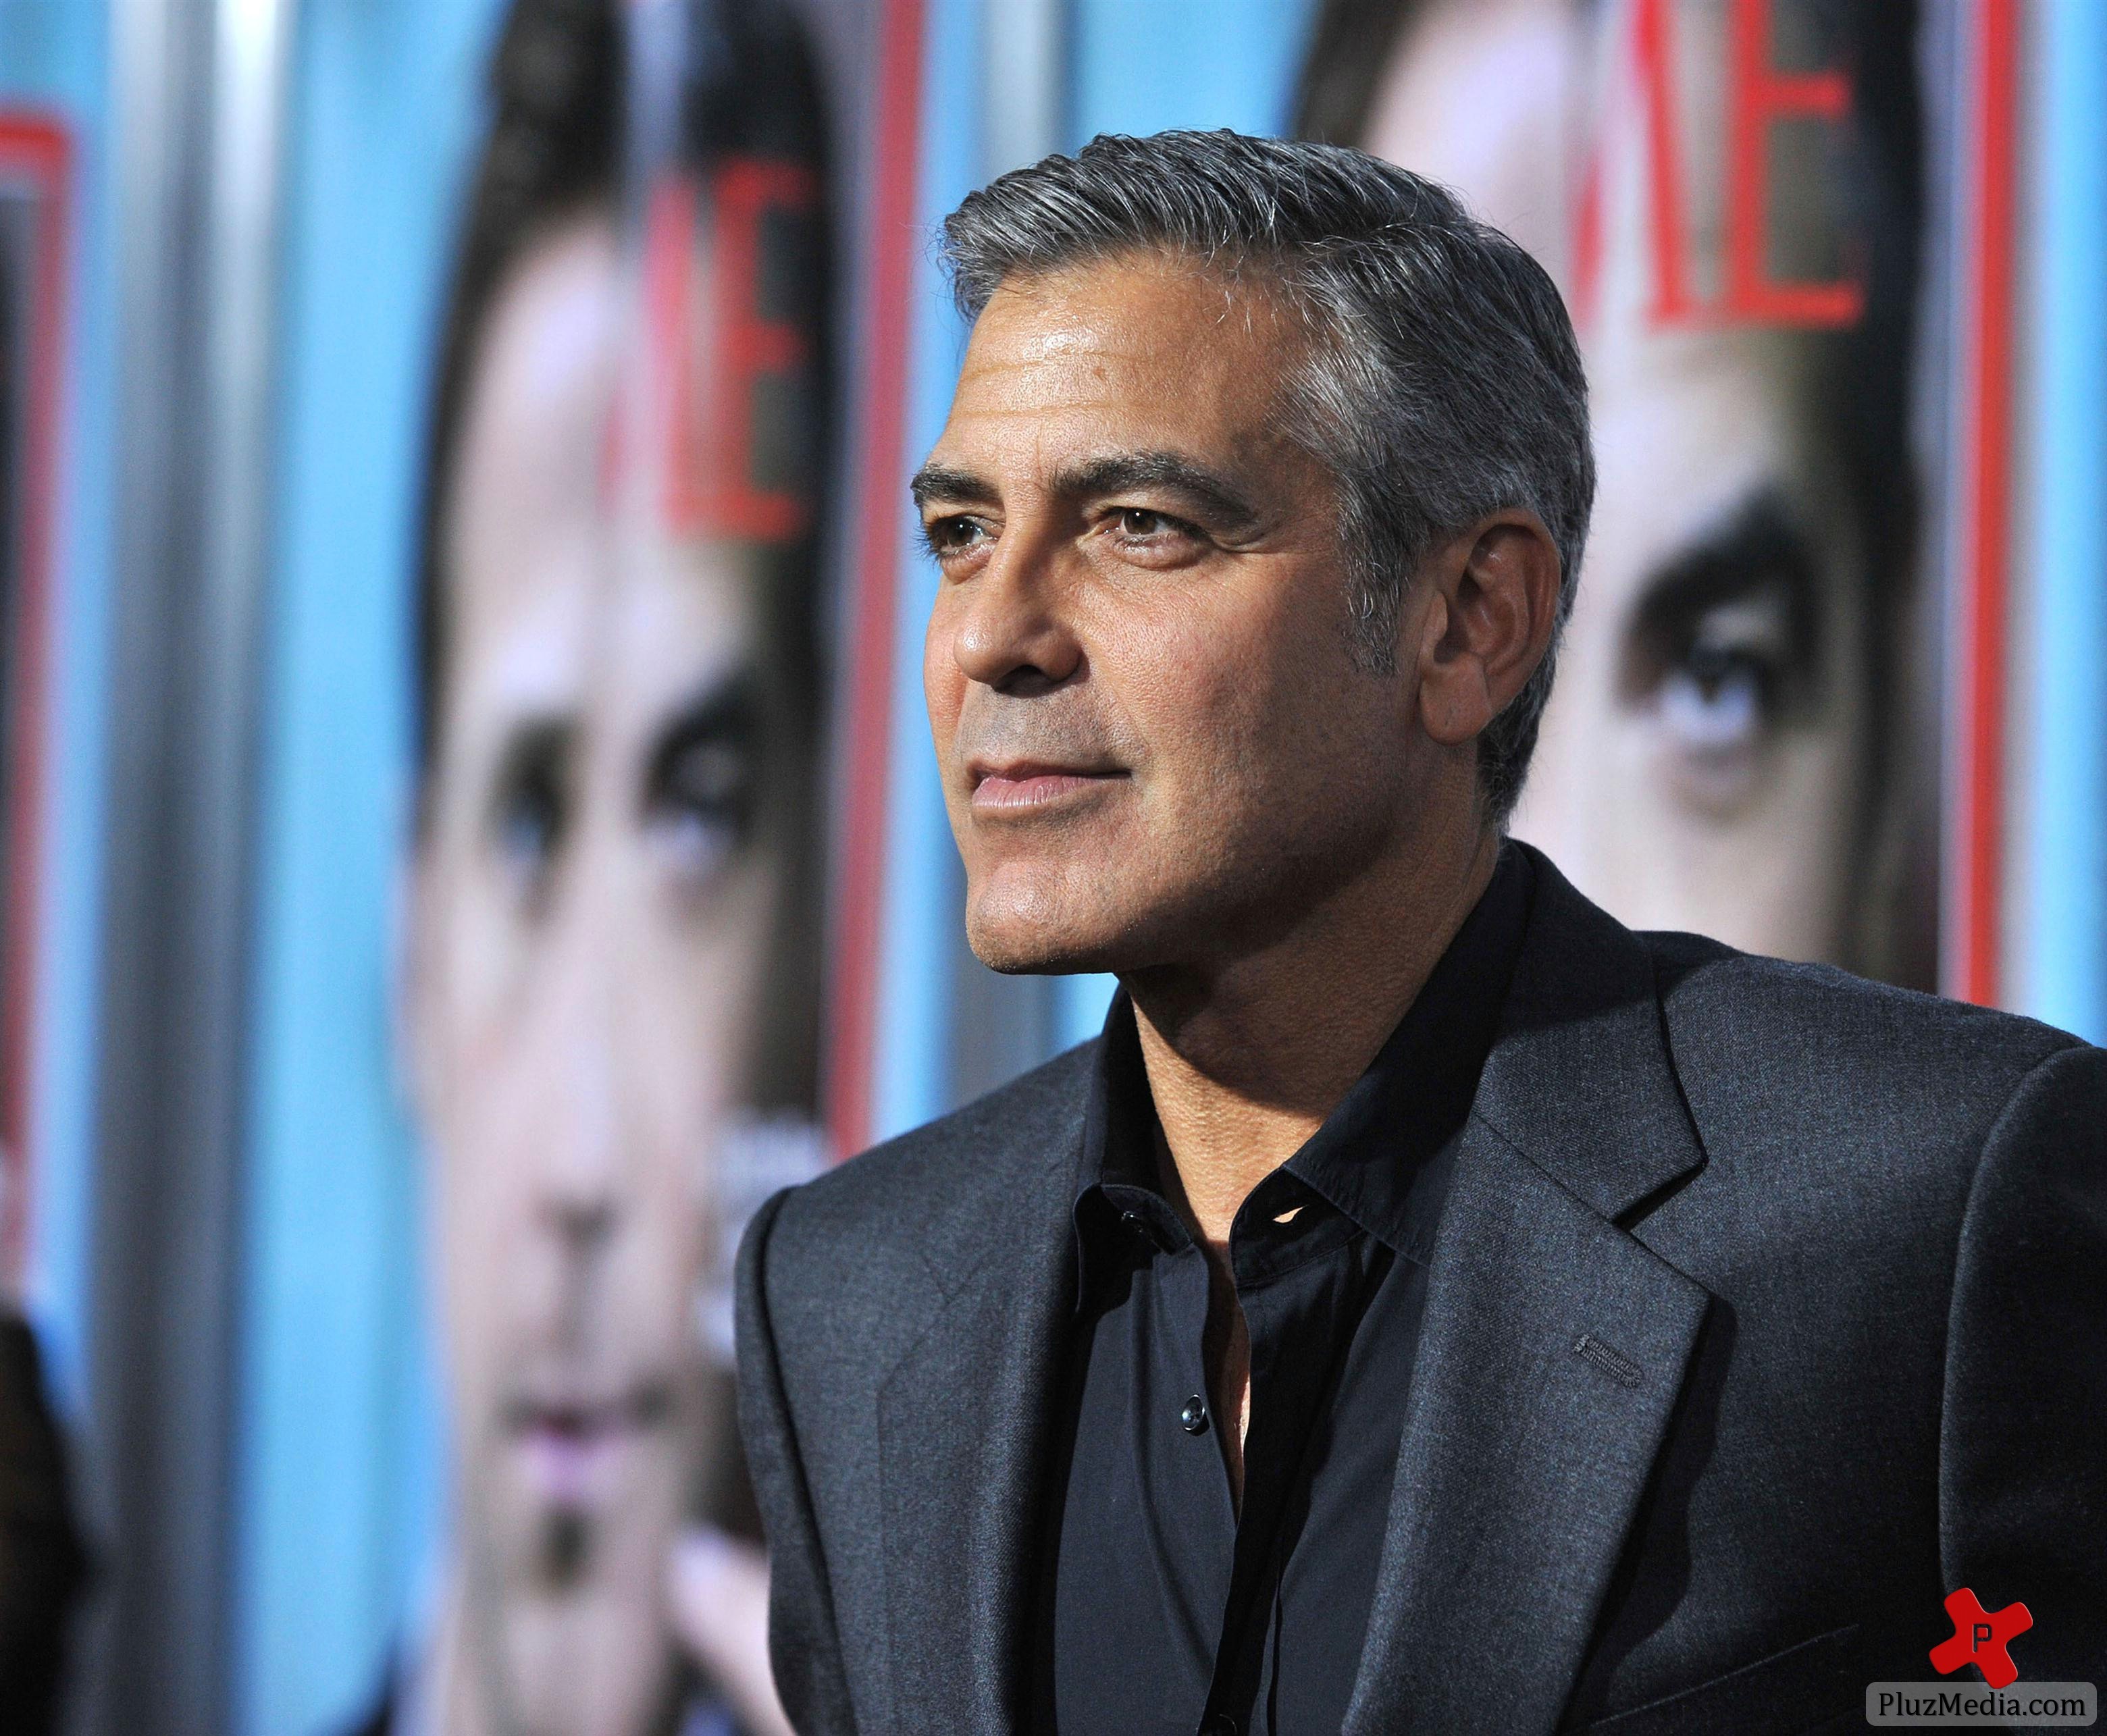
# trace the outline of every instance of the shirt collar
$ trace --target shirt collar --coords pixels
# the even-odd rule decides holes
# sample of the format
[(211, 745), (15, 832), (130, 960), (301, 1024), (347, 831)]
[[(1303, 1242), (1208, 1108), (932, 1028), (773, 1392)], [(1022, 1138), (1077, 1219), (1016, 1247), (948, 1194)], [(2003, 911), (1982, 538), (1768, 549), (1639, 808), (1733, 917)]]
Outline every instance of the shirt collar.
[[(1422, 1169), (1463, 1127), (1494, 1038), (1526, 929), (1535, 870), (1525, 850), (1503, 842), (1490, 883), (1371, 1065), (1316, 1132), (1283, 1166), (1291, 1176), (1399, 1253), (1424, 1260), (1434, 1228), (1423, 1192), (1413, 1186)], [(1189, 1237), (1161, 1195), (1155, 1158), (1155, 1119), (1130, 1002), (1123, 989), (1115, 996), (1101, 1038), (1086, 1099), (1075, 1215), (1085, 1294), (1092, 1277), (1092, 1247), (1125, 1213), (1164, 1246), (1182, 1246)]]

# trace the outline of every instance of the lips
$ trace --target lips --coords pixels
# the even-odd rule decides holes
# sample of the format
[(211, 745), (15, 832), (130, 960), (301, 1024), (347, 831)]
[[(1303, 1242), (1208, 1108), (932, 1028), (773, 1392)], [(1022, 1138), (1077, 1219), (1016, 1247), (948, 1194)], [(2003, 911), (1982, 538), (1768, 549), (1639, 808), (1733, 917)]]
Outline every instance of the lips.
[(672, 1413), (670, 1397), (662, 1388), (649, 1387), (618, 1397), (541, 1396), (517, 1397), (506, 1406), (505, 1432), (519, 1451), (524, 1475), (538, 1498), (550, 1506), (571, 1509), (600, 1505), (611, 1497), (624, 1460), (640, 1441), (667, 1422)]
[(1094, 790), (1128, 775), (1121, 768), (1069, 765), (1021, 759), (1005, 762), (973, 761), (968, 767), (972, 803), (977, 812), (1018, 811), (1045, 807), (1080, 793)]

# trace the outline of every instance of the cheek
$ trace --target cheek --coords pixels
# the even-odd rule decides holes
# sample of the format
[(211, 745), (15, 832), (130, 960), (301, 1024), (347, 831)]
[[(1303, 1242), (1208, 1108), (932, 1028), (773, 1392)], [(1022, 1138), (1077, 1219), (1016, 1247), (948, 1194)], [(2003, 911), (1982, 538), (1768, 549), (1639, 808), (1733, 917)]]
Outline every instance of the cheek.
[(733, 1094), (745, 1086), (744, 1062), (762, 998), (768, 993), (768, 977), (786, 868), (773, 854), (751, 854), (699, 898), (666, 899), (659, 931), (647, 938), (647, 956), (637, 966), (654, 983), (654, 998), (680, 1009), (697, 1038), (690, 1064), (708, 1070)]
[(1310, 775), (1355, 729), (1340, 727), (1340, 701), (1360, 690), (1340, 635), (1327, 639), (1307, 605), (1296, 607), (1293, 591), (1284, 584), (1269, 591), (1226, 591), (1192, 607), (1139, 612), (1103, 639), (1111, 690), (1133, 732), (1148, 747), (1144, 793), (1161, 794), (1174, 787), (1212, 813), (1227, 807), (1275, 805), (1310, 794)]
[(640, 1298), (690, 1282), (703, 1250), (713, 1197), (708, 1182), (720, 1128), (748, 1088), (772, 937), (779, 869), (772, 858), (749, 858), (699, 895), (663, 870), (661, 856), (640, 850), (620, 879), (577, 888), (580, 902), (599, 907), (590, 938), (540, 928), (523, 934), (495, 984), (471, 934), (452, 953), (454, 976), (420, 1038), (433, 1044), (424, 1070), (437, 1084), (431, 1113), (443, 1279), (460, 1347), (494, 1352), (514, 1312), (537, 1314), (547, 1263), (537, 1216), (555, 1151), (570, 1138), (609, 1142), (613, 1189), (639, 1254), (624, 1280)]
[(611, 1278), (618, 1330), (638, 1346), (659, 1346), (665, 1364), (699, 1378), (704, 1345), (695, 1311), (699, 1285), (713, 1279), (723, 1190), (718, 1172), (727, 1125), (748, 1097), (754, 1064), (754, 1033), (761, 1026), (774, 900), (771, 874), (756, 871), (721, 886), (700, 910), (661, 899), (657, 919), (637, 925), (622, 993), (627, 1008), (615, 1058), (631, 1148), (623, 1210), (629, 1223), (627, 1254)]
[(467, 1424), (479, 1425), (491, 1420), (492, 1398), (502, 1384), (543, 1271), (532, 1220), (538, 1155), (529, 1132), (540, 1116), (535, 1103), (515, 1077), (486, 1074), (480, 1082), (462, 1076), (454, 1097), (457, 1108), (433, 1130), (430, 1155), (436, 1171), (435, 1223), (445, 1334), (457, 1415)]
[(699, 897), (654, 887), (635, 899), (635, 919), (625, 937), (617, 1060), (640, 1121), (639, 1137), (655, 1151), (679, 1151), (696, 1174), (708, 1164), (722, 1119), (746, 1099), (755, 1074), (757, 1034), (762, 1029), (779, 895), (780, 868), (773, 860), (749, 859)]
[(683, 1185), (690, 1195), (699, 1192), (722, 1119), (743, 1097), (751, 1071), (751, 1034), (757, 1024), (761, 948), (741, 930), (740, 916), (756, 930), (766, 929), (765, 913), (756, 901), (739, 900), (739, 909), (712, 911), (718, 921), (674, 925), (631, 959), (618, 1060), (635, 1124), (632, 1136), (649, 1155), (654, 1193), (670, 1206)]
[(1127, 715), (1152, 746), (1170, 742), (1202, 742), (1243, 735), (1274, 683), (1270, 664), (1279, 653), (1263, 626), (1194, 587), (1150, 606), (1104, 610), (1086, 628), (1085, 641), (1091, 669), (1100, 675), (1106, 697)]
[(517, 1215), (526, 1208), (537, 1128), (546, 1119), (546, 1038), (536, 1026), (537, 943), (527, 925), (508, 921), (473, 886), (447, 911), (434, 970), (438, 985), (419, 1035), (427, 1051), (420, 1061), (431, 1088), (429, 1134), (438, 1151), (442, 1204), (448, 1220), (448, 1246), (483, 1249), (496, 1239), (482, 1228)]
[(924, 699), (940, 758), (945, 757), (955, 731), (968, 682), (953, 651), (955, 630), (950, 590), (941, 590), (932, 605), (924, 639), (923, 667)]

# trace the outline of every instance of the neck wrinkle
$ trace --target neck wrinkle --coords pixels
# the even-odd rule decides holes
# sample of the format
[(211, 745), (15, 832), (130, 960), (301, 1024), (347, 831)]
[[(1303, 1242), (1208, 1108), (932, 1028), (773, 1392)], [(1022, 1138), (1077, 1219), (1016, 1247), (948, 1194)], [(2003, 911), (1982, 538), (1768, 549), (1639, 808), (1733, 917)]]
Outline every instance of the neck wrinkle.
[(1244, 1198), (1320, 1127), (1403, 1019), (1490, 881), (1501, 841), (1496, 831), (1480, 833), (1468, 856), (1442, 864), (1438, 847), (1397, 874), (1367, 882), (1263, 958), (1240, 961), (1202, 982), (1129, 981), (1138, 1034), (1163, 1143), (1159, 1151), (1166, 1193), (1204, 1241), (1220, 1246)]

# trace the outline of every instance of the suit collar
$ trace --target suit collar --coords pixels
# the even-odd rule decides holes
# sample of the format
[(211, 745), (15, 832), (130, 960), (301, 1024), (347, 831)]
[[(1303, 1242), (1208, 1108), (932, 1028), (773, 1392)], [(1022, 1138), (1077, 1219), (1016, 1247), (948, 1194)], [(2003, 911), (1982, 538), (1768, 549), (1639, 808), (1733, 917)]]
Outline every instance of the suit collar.
[(1528, 929), (1495, 1043), (1480, 1080), (1473, 1113), (1596, 1213), (1613, 1222), (1702, 1164), (1705, 1156), (1671, 1061), (1652, 957), (1631, 932), (1580, 895), (1548, 859), (1527, 846), (1518, 846), (1534, 859), (1537, 885)]

